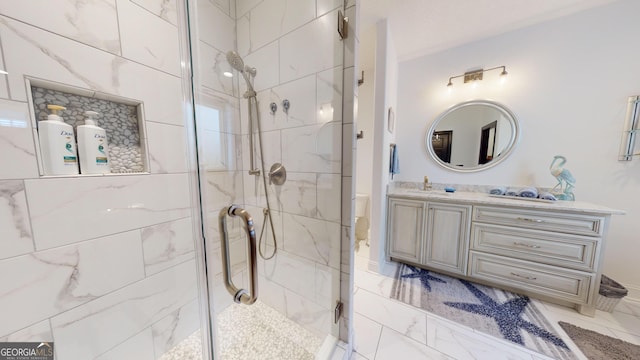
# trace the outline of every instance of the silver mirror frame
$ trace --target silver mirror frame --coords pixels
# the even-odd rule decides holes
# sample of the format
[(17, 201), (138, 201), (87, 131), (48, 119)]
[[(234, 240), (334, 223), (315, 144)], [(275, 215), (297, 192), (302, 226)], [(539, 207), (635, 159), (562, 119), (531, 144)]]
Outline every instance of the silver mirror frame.
[[(497, 165), (506, 159), (513, 151), (519, 140), (520, 134), (520, 130), (517, 119), (514, 113), (505, 106), (497, 102), (488, 100), (471, 100), (454, 105), (439, 115), (433, 122), (426, 134), (424, 141), (425, 147), (427, 152), (434, 161), (443, 168), (457, 172), (476, 172), (488, 169)], [(473, 167), (464, 168), (453, 166), (451, 164), (443, 162), (435, 153), (432, 146), (431, 141), (435, 129), (442, 119), (452, 112), (465, 107), (473, 105), (482, 105), (491, 107), (503, 114), (510, 124), (513, 130), (506, 150), (501, 154), (499, 158), (493, 160), (488, 163)]]

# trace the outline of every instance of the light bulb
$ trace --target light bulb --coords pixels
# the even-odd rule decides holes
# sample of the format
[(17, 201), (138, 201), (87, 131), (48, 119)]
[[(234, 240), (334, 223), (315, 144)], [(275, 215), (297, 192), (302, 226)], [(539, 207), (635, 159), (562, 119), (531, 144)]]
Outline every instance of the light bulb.
[(501, 84), (505, 83), (507, 79), (507, 76), (508, 74), (506, 70), (503, 70), (500, 75), (500, 80)]

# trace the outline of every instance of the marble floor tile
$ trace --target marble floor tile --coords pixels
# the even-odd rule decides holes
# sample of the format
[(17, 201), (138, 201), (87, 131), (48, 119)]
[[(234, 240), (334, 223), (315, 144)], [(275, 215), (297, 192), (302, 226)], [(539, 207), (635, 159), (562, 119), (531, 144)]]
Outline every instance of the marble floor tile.
[(357, 353), (368, 359), (374, 359), (382, 331), (382, 325), (364, 316), (354, 312), (354, 323), (355, 339), (354, 348)]
[(415, 359), (451, 359), (451, 358), (421, 343), (407, 337), (398, 332), (384, 326), (380, 339), (375, 359), (380, 360)]
[(640, 318), (640, 302), (624, 299), (618, 303), (614, 310), (614, 312), (619, 312), (634, 316)]
[(610, 331), (604, 329), (613, 329), (633, 334), (640, 335), (640, 318), (617, 312), (611, 313), (596, 310), (596, 317), (591, 317), (582, 315), (573, 309), (568, 307), (550, 303), (542, 302), (549, 313), (545, 315), (558, 321), (565, 321), (584, 328), (605, 334), (605, 335), (612, 336)]
[(407, 336), (426, 345), (426, 315), (423, 311), (390, 299), (379, 296), (363, 289), (358, 289), (354, 294), (354, 308), (356, 312)]
[(354, 280), (357, 287), (371, 292), (384, 297), (388, 297), (391, 293), (392, 288), (393, 284), (393, 278), (382, 276), (373, 272), (367, 271), (356, 271), (354, 276)]

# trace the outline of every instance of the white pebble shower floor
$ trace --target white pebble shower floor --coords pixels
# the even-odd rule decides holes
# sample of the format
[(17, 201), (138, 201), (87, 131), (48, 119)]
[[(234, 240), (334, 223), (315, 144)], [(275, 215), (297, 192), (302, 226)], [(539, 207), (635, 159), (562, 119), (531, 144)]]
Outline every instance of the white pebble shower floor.
[[(322, 344), (322, 340), (270, 307), (260, 302), (256, 303), (250, 306), (234, 304), (218, 315), (217, 320), (219, 330), (217, 335), (222, 359), (226, 360), (245, 359), (277, 360), (284, 359), (314, 359), (317, 352)], [(201, 352), (200, 333), (198, 330), (161, 357), (160, 360), (194, 360), (201, 359)]]

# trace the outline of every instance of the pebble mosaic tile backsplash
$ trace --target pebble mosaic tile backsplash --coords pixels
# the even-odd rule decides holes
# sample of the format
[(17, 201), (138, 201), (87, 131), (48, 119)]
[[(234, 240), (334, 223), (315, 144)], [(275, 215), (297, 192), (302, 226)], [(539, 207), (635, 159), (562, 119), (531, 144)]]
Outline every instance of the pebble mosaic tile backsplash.
[(109, 147), (109, 156), (111, 173), (131, 173), (144, 172), (145, 168), (141, 148), (141, 140), (137, 110), (135, 106), (53, 90), (40, 87), (32, 86), (31, 88), (35, 113), (38, 121), (46, 119), (49, 112), (47, 105), (51, 104), (60, 105), (67, 108), (61, 114), (65, 122), (73, 126), (83, 125), (85, 117), (84, 112), (88, 110), (101, 113), (97, 118), (97, 125), (106, 130)]

